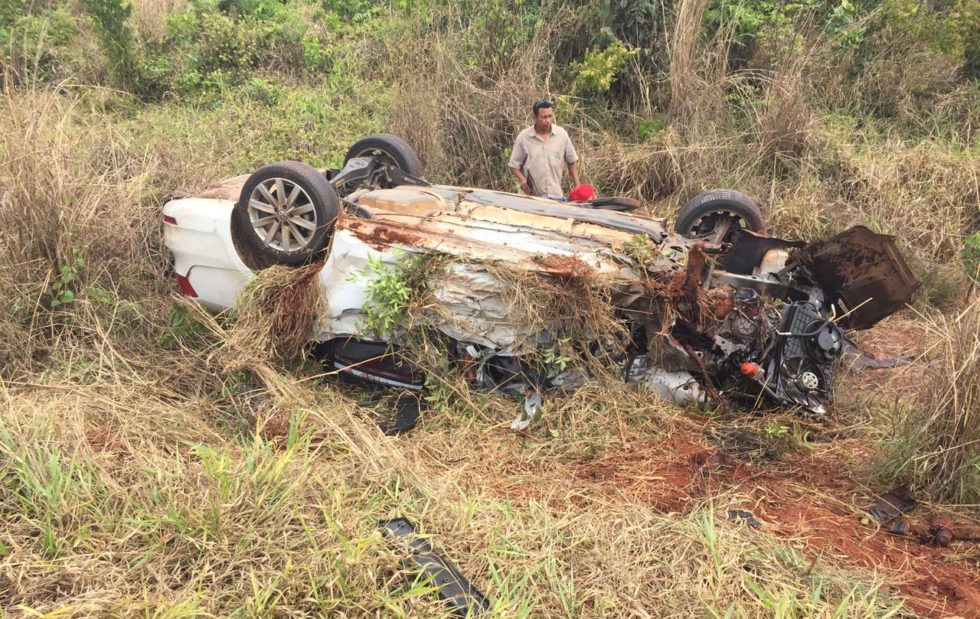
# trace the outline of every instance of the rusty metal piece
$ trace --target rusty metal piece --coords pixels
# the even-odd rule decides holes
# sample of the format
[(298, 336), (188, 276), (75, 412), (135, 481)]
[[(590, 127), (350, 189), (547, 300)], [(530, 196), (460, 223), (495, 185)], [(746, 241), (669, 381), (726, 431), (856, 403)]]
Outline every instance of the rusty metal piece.
[(935, 544), (941, 547), (946, 547), (953, 541), (954, 537), (953, 531), (949, 527), (934, 523), (930, 529), (933, 534), (933, 537)]
[(900, 255), (893, 236), (877, 234), (863, 226), (856, 226), (825, 241), (814, 242), (791, 254), (791, 263), (799, 264), (807, 268), (815, 281), (842, 313), (850, 313), (839, 322), (847, 329), (867, 329), (909, 303), (920, 284)]
[(689, 249), (682, 289), (689, 299), (696, 299), (702, 283), (702, 278), (706, 257), (704, 250), (704, 244), (700, 242), (695, 242)]

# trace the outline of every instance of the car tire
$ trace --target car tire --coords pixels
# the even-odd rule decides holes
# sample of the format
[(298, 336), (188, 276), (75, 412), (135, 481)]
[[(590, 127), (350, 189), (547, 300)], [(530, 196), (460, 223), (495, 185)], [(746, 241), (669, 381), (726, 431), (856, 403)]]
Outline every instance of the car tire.
[(406, 142), (397, 136), (385, 133), (368, 136), (359, 140), (349, 148), (344, 160), (345, 165), (351, 158), (366, 156), (380, 156), (387, 159), (387, 163), (399, 169), (404, 173), (411, 176), (418, 177), (422, 176), (422, 164), (415, 150)]
[(231, 228), (233, 240), (241, 258), (250, 269), (261, 269), (274, 265), (301, 266), (317, 258), (328, 245), (339, 213), (339, 199), (334, 188), (318, 170), (306, 164), (293, 161), (285, 161), (261, 167), (246, 180), (232, 213)]
[(731, 217), (740, 228), (763, 234), (766, 230), (760, 209), (748, 196), (733, 190), (716, 189), (700, 194), (686, 203), (679, 211), (674, 225), (676, 233), (691, 238), (699, 238), (710, 234), (713, 228), (713, 223), (721, 216)]

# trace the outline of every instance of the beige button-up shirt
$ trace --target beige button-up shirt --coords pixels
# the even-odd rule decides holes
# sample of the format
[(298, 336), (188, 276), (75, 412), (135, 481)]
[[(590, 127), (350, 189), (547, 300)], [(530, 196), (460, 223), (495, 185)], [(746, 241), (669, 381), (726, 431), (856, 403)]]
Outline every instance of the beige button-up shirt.
[(512, 168), (521, 169), (530, 179), (534, 196), (564, 195), (561, 182), (565, 165), (578, 162), (579, 157), (566, 131), (557, 125), (553, 125), (551, 134), (544, 140), (537, 136), (532, 125), (519, 133), (515, 141), (508, 166)]

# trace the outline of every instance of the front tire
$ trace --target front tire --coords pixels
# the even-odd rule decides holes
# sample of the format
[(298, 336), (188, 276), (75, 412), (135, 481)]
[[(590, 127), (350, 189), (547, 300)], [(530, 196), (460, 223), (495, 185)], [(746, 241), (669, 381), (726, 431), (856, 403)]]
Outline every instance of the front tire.
[(333, 187), (319, 171), (306, 164), (293, 161), (285, 161), (260, 168), (247, 179), (232, 213), (231, 229), (234, 242), (243, 261), (252, 269), (262, 269), (276, 264), (298, 266), (311, 262), (327, 247), (339, 212), (339, 199)]
[(723, 235), (718, 241), (731, 241), (740, 229), (744, 229), (763, 234), (766, 230), (760, 209), (748, 196), (733, 190), (716, 189), (700, 194), (685, 204), (679, 211), (675, 224), (675, 232), (689, 238), (707, 239), (713, 237), (717, 231), (721, 232), (724, 226), (728, 226)]
[(415, 150), (406, 142), (397, 136), (385, 133), (381, 134), (370, 135), (359, 140), (349, 148), (344, 161), (345, 165), (350, 159), (357, 157), (375, 157), (383, 164), (398, 168), (404, 173), (410, 176), (418, 177), (422, 176), (422, 164)]

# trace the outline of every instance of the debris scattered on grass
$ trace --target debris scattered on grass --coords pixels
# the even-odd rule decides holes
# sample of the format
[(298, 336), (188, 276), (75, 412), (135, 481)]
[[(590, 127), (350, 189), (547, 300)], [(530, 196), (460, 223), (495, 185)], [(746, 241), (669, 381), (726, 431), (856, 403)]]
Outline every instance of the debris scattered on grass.
[(755, 518), (755, 516), (750, 512), (742, 510), (737, 510), (733, 509), (727, 511), (728, 518), (736, 522), (743, 523), (754, 528), (761, 526), (761, 522)]
[(396, 518), (388, 520), (382, 520), (378, 523), (385, 537), (395, 542), (405, 554), (402, 564), (405, 569), (419, 571), (436, 586), (440, 595), (458, 616), (466, 617), (476, 616), (489, 609), (490, 603), (489, 599), (469, 582), (456, 567), (434, 552), (429, 541), (418, 535), (414, 524), (404, 518)]
[(385, 435), (393, 436), (407, 432), (416, 427), (421, 418), (423, 401), (417, 395), (407, 391), (400, 391), (389, 397), (381, 397), (372, 407), (371, 417)]
[(881, 525), (888, 525), (901, 515), (907, 513), (916, 507), (917, 502), (909, 496), (908, 488), (899, 486), (880, 497), (872, 507), (868, 509), (868, 513), (874, 521)]

